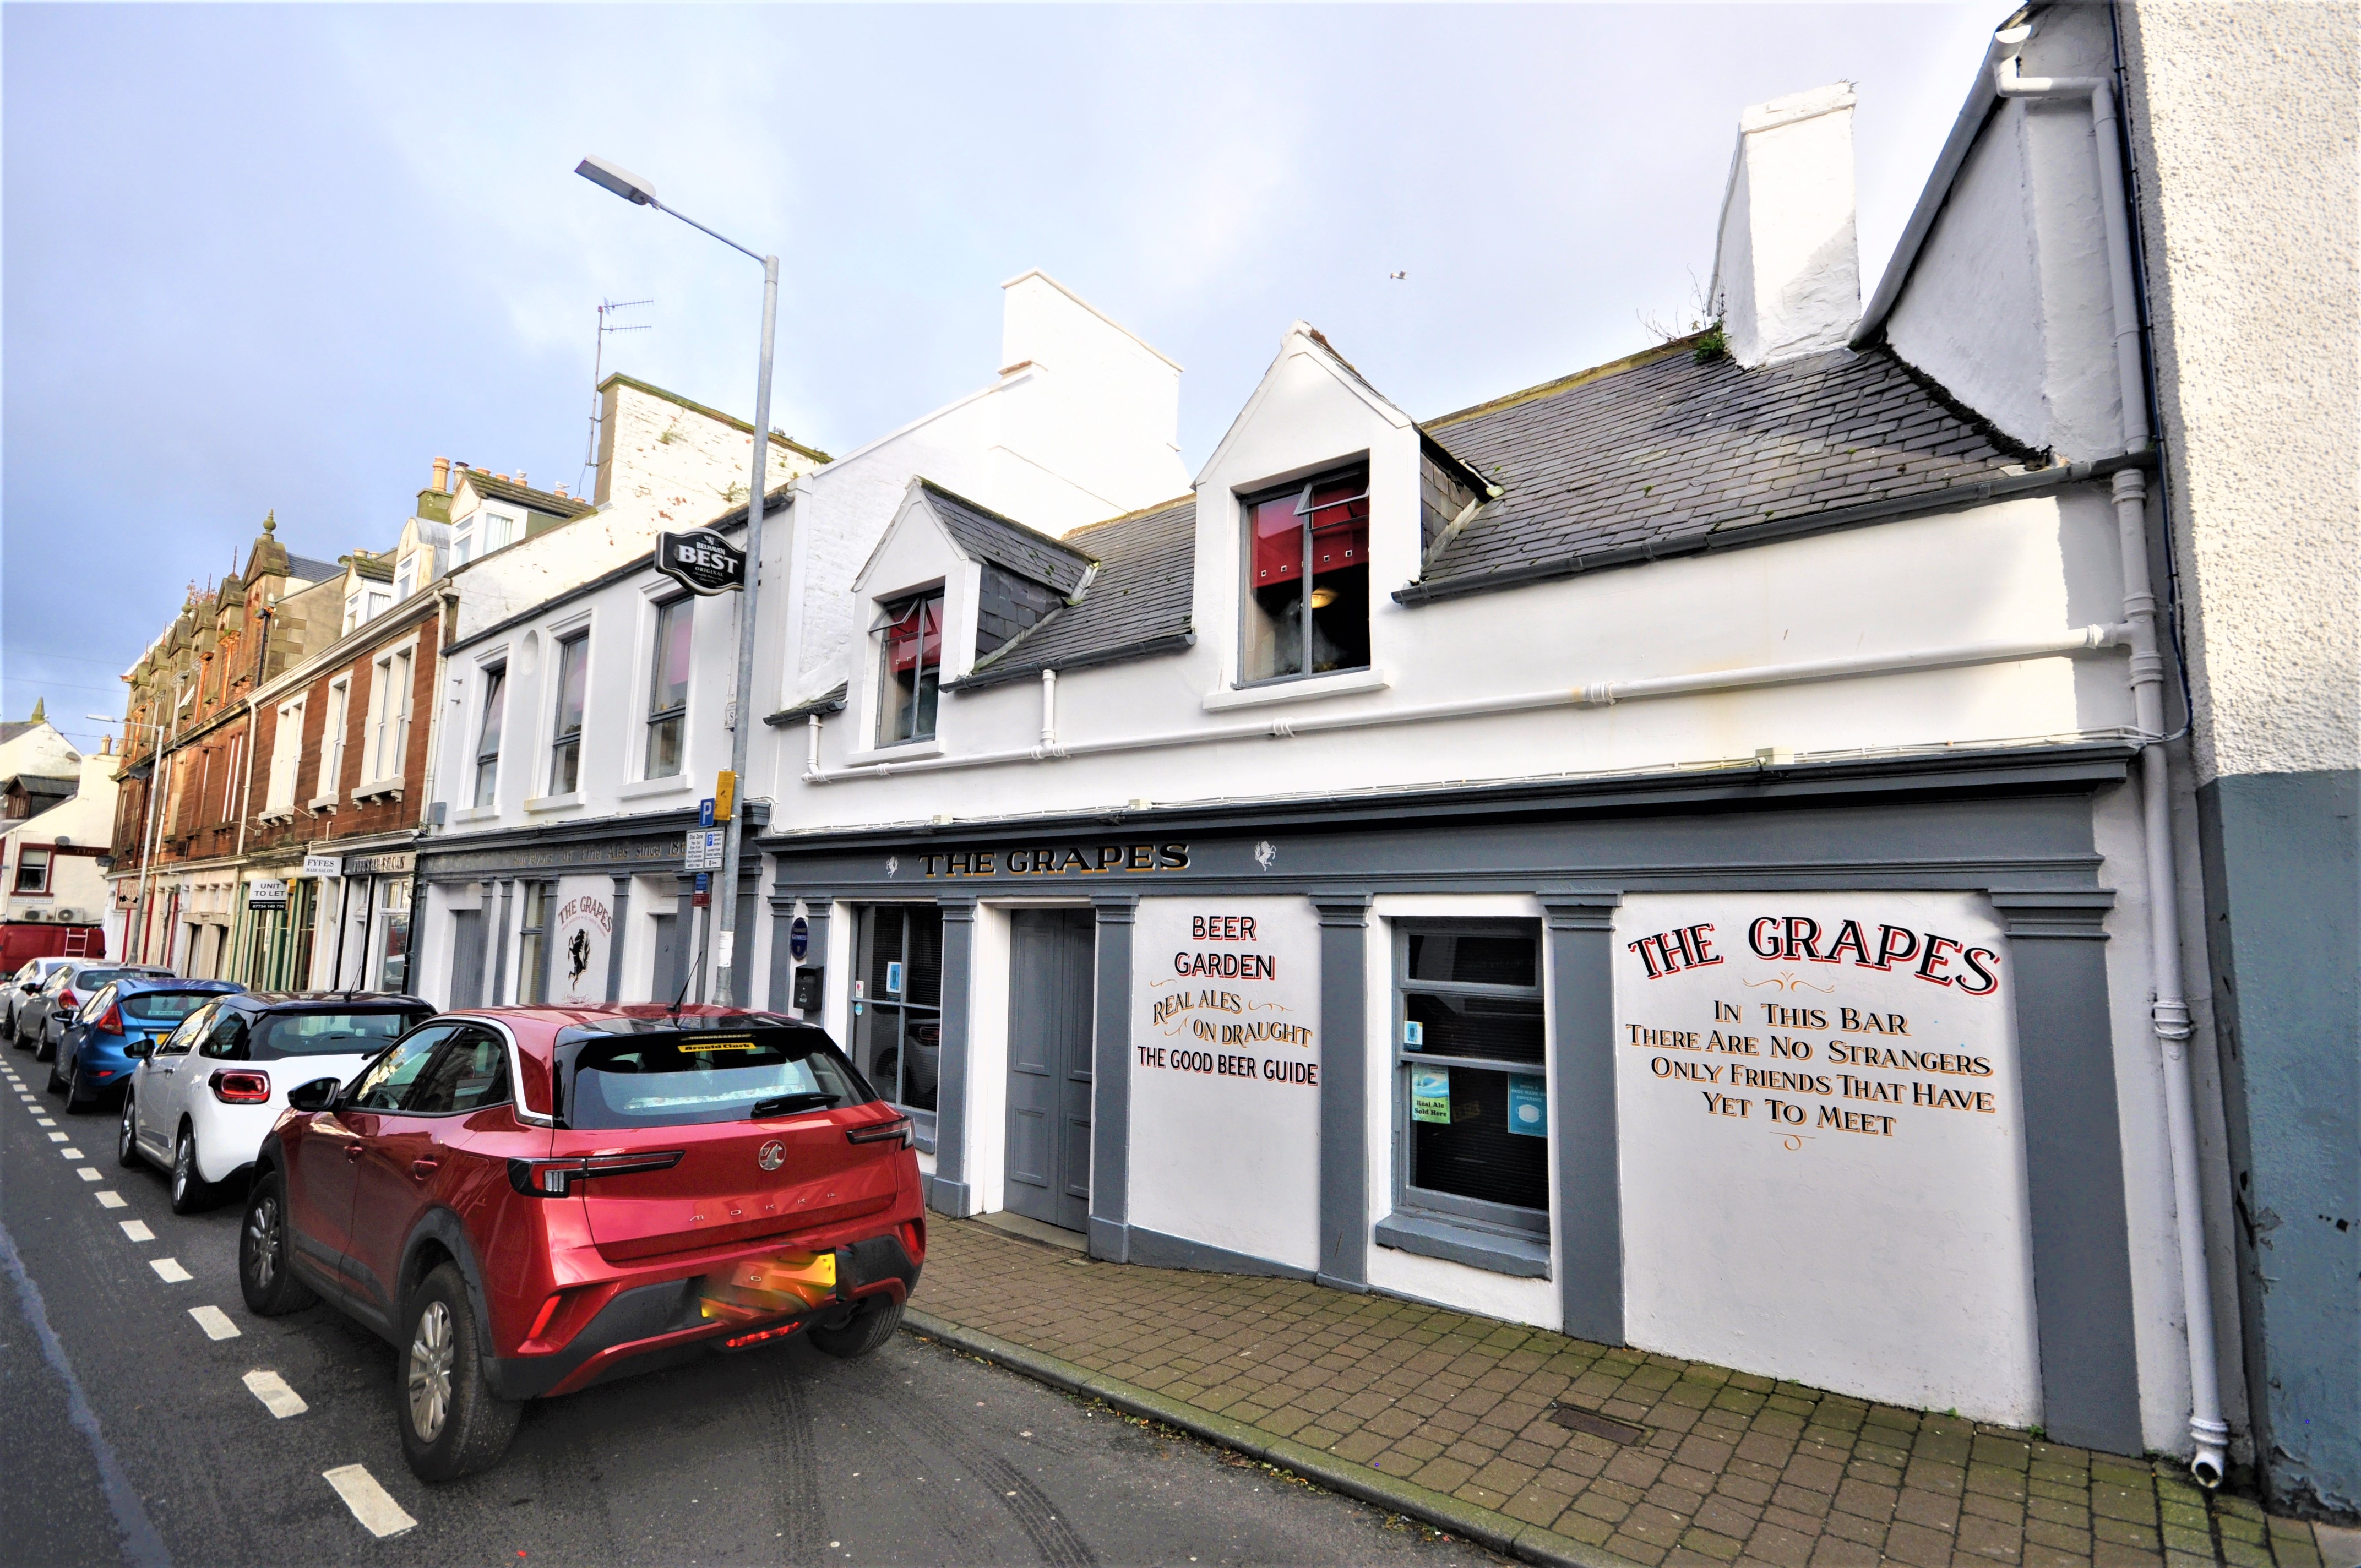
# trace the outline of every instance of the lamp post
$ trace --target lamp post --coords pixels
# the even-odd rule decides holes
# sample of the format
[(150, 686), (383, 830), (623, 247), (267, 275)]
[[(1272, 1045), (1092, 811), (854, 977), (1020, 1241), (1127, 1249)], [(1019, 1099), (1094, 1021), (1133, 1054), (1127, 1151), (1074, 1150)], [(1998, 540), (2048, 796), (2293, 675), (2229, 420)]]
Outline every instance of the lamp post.
[(624, 199), (669, 214), (762, 264), (765, 280), (745, 542), (747, 563), (739, 611), (738, 659), (733, 698), (726, 718), (730, 735), (731, 812), (726, 824), (712, 978), (711, 1000), (724, 1007), (735, 1003), (735, 932), (744, 778), (754, 660), (755, 615), (765, 501), (765, 478), (778, 274), (776, 256), (759, 255), (675, 210), (663, 206), (647, 182), (609, 162), (592, 157), (579, 163), (575, 172)]

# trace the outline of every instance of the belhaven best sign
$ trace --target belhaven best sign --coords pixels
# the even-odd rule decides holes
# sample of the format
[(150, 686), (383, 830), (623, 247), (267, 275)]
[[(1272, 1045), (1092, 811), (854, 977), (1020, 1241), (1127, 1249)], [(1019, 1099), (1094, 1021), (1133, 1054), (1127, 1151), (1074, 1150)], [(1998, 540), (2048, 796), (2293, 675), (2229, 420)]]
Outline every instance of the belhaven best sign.
[(747, 557), (719, 532), (709, 529), (696, 529), (679, 532), (660, 532), (656, 538), (655, 568), (698, 595), (713, 595), (744, 587)]

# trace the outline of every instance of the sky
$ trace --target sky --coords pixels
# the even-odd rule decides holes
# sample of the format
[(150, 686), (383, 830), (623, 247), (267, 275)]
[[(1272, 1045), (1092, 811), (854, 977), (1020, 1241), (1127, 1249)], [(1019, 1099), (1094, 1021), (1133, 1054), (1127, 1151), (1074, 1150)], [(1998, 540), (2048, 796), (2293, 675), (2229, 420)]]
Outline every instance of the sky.
[(96, 746), (127, 670), (199, 586), (241, 564), (267, 512), (291, 551), (321, 559), (393, 545), (437, 455), (570, 488), (583, 479), (600, 301), (654, 300), (612, 318), (651, 328), (605, 338), (605, 366), (751, 418), (761, 299), (756, 264), (673, 220), (620, 201), (570, 172), (590, 152), (635, 170), (671, 206), (783, 263), (773, 424), (808, 444), (843, 453), (996, 378), (1002, 281), (1038, 266), (1180, 363), (1182, 461), (1202, 464), (1297, 319), (1311, 321), (1393, 401), (1422, 419), (1631, 353), (1697, 317), (1741, 107), (1839, 79), (1853, 81), (1863, 291), (1873, 288), (2007, 4), (1986, 5), (658, 6), (0, 5), (0, 717), (23, 718), (37, 696), (77, 745)]

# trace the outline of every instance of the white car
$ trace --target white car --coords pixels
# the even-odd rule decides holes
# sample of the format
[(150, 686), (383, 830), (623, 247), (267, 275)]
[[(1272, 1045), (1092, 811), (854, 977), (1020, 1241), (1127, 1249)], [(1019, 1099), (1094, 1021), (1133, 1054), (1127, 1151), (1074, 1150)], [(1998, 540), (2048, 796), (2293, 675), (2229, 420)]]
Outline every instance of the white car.
[(141, 1057), (128, 1081), (117, 1135), (117, 1159), (126, 1167), (148, 1160), (170, 1173), (170, 1202), (175, 1213), (191, 1213), (213, 1202), (219, 1189), (252, 1166), (264, 1138), (286, 1108), (288, 1091), (323, 1077), (349, 1081), (397, 1037), (434, 1013), (430, 1003), (412, 996), (373, 992), (291, 994), (243, 992), (225, 995), (198, 1010)]

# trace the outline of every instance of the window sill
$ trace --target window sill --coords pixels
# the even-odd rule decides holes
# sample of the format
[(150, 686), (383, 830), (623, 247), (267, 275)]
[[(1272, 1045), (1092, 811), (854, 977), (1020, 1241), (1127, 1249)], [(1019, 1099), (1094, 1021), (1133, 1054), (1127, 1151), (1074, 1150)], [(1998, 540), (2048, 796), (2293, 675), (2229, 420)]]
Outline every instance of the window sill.
[(913, 1123), (914, 1146), (917, 1150), (929, 1156), (935, 1155), (937, 1147), (938, 1117), (936, 1113), (905, 1107), (898, 1107)]
[(1545, 1237), (1507, 1232), (1476, 1224), (1465, 1220), (1421, 1212), (1397, 1211), (1376, 1224), (1373, 1237), (1378, 1245), (1519, 1277), (1547, 1278), (1551, 1277), (1549, 1245)]
[(381, 797), (389, 797), (398, 802), (403, 797), (404, 781), (401, 776), (364, 783), (354, 790), (353, 797), (357, 805)]
[(296, 815), (294, 808), (291, 806), (268, 809), (258, 814), (256, 819), (258, 825), (269, 826), (292, 822)]
[(449, 819), (454, 825), (495, 819), (500, 816), (498, 806), (454, 806), (449, 814)]
[(1202, 709), (1208, 713), (1380, 691), (1390, 687), (1390, 674), (1386, 669), (1374, 667), (1223, 689), (1207, 693), (1202, 699)]
[(583, 804), (583, 795), (579, 790), (562, 795), (530, 797), (523, 803), (523, 809), (528, 813), (542, 813), (578, 807)]
[(618, 797), (625, 800), (687, 793), (692, 787), (692, 781), (686, 773), (659, 778), (632, 781), (620, 784), (617, 789)]
[(940, 756), (945, 751), (939, 737), (849, 753), (842, 766), (854, 767)]
[(332, 794), (309, 800), (305, 808), (314, 815), (332, 814), (336, 811), (341, 796)]

